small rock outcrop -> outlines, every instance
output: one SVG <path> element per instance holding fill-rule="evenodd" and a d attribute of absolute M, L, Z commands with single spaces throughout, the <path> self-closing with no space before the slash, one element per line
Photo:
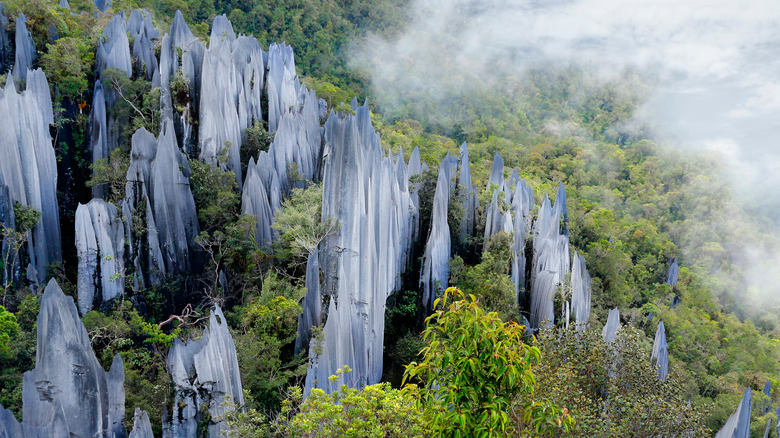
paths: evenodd
<path fill-rule="evenodd" d="M 143 411 L 138 408 L 136 408 L 134 412 L 133 427 L 127 438 L 154 438 L 149 417 L 146 411 Z"/>
<path fill-rule="evenodd" d="M 92 309 L 95 303 L 105 302 L 121 295 L 124 290 L 124 246 L 125 234 L 124 225 L 116 208 L 101 199 L 94 199 L 85 205 L 79 204 L 76 211 L 75 220 L 75 227 L 76 233 L 75 240 L 79 262 L 78 269 L 78 303 L 81 314 L 85 314 Z"/>
<path fill-rule="evenodd" d="M 178 339 L 174 341 L 168 354 L 167 365 L 174 386 L 175 396 L 163 419 L 163 438 L 186 438 L 198 436 L 198 424 L 203 414 L 207 410 L 212 421 L 208 426 L 207 436 L 217 438 L 226 428 L 222 422 L 213 423 L 227 412 L 222 405 L 227 395 L 239 406 L 243 404 L 243 393 L 235 346 L 220 308 L 216 307 L 210 314 L 209 327 L 204 330 L 202 338 L 196 341 L 192 339 L 185 343 Z"/>
<path fill-rule="evenodd" d="M 677 258 L 675 257 L 670 260 L 666 278 L 666 284 L 673 287 L 677 284 L 679 275 L 679 266 L 677 262 Z"/>
<path fill-rule="evenodd" d="M 570 278 L 571 290 L 571 301 L 566 303 L 570 305 L 570 310 L 577 329 L 583 329 L 590 316 L 591 308 L 591 278 L 587 270 L 584 257 L 580 255 L 575 251 L 572 262 L 572 269 Z M 567 317 L 567 326 L 570 320 Z"/>
<path fill-rule="evenodd" d="M 609 311 L 607 322 L 604 327 L 602 331 L 602 337 L 604 338 L 605 342 L 610 343 L 614 341 L 617 335 L 617 333 L 620 327 L 620 320 L 619 311 L 617 306 Z"/>
<path fill-rule="evenodd" d="M 68 435 L 48 435 L 87 438 L 97 437 L 108 438 L 125 436 L 124 419 L 125 397 L 124 386 L 124 370 L 121 356 L 116 355 L 109 372 L 105 372 L 92 351 L 89 336 L 81 321 L 73 299 L 64 295 L 56 281 L 52 279 L 48 284 L 43 294 L 37 321 L 37 345 L 35 369 L 24 374 L 23 393 L 23 425 L 33 428 L 50 428 L 61 423 L 59 416 L 65 417 Z"/>
<path fill-rule="evenodd" d="M 667 344 L 665 330 L 663 322 L 659 322 L 655 336 L 651 358 L 651 365 L 658 368 L 658 375 L 660 380 L 665 381 L 668 374 L 669 359 L 668 354 L 668 346 Z"/>

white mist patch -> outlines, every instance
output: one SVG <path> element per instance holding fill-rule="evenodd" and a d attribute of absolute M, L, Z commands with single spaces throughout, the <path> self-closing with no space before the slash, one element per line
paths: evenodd
<path fill-rule="evenodd" d="M 609 81 L 628 68 L 657 76 L 657 89 L 638 114 L 642 122 L 649 122 L 678 145 L 714 153 L 736 193 L 735 202 L 772 217 L 775 223 L 755 227 L 777 239 L 780 235 L 777 229 L 780 218 L 780 168 L 780 0 L 635 0 L 552 0 L 411 0 L 409 27 L 395 38 L 368 37 L 353 50 L 353 66 L 368 74 L 379 104 L 387 106 L 427 103 L 425 110 L 453 113 L 452 98 L 489 85 L 500 93 L 513 77 L 521 77 L 530 68 L 541 65 L 576 65 Z M 768 248 L 744 242 L 737 258 L 747 276 L 760 281 L 768 280 L 780 257 Z M 545 130 L 565 135 L 575 128 L 549 123 Z M 700 217 L 717 229 L 746 229 L 715 222 L 721 219 Z M 776 280 L 761 287 L 777 291 Z M 744 286 L 752 291 L 754 284 Z"/>

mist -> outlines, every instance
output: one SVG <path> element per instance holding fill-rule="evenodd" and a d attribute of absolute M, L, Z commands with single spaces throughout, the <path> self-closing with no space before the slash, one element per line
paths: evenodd
<path fill-rule="evenodd" d="M 628 69 L 641 73 L 654 87 L 635 117 L 636 123 L 652 126 L 655 135 L 672 147 L 706 153 L 722 165 L 721 175 L 732 189 L 734 209 L 715 216 L 703 215 L 697 219 L 722 232 L 735 234 L 736 248 L 725 248 L 746 275 L 739 287 L 757 302 L 780 303 L 780 273 L 775 272 L 780 262 L 780 249 L 767 243 L 780 241 L 780 132 L 780 1 L 674 0 L 570 0 L 552 1 L 530 0 L 410 0 L 408 27 L 396 37 L 371 36 L 355 45 L 351 58 L 353 67 L 368 75 L 378 106 L 388 108 L 432 100 L 442 114 L 452 115 L 452 97 L 487 87 L 500 92 L 509 78 L 520 77 L 532 68 L 573 65 L 608 82 Z M 696 246 L 680 239 L 675 243 L 691 256 Z M 765 238 L 759 239 L 736 235 L 759 229 Z"/>

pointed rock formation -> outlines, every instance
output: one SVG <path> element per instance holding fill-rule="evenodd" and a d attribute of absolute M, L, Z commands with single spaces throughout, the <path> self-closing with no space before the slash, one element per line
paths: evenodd
<path fill-rule="evenodd" d="M 143 128 L 136 131 L 132 138 L 131 160 L 127 175 L 126 196 L 123 207 L 127 237 L 136 272 L 141 273 L 144 286 L 158 285 L 165 276 L 190 272 L 196 250 L 194 240 L 199 231 L 195 206 L 189 183 L 189 166 L 187 160 L 179 150 L 176 142 L 172 120 L 165 119 L 158 139 Z M 142 242 L 135 239 L 131 232 L 135 215 L 145 223 L 146 232 Z"/>
<path fill-rule="evenodd" d="M 327 378 L 346 365 L 354 370 L 341 378 L 351 387 L 360 387 L 378 382 L 382 376 L 385 304 L 387 297 L 400 287 L 400 276 L 406 268 L 405 262 L 411 245 L 412 228 L 410 216 L 416 214 L 408 190 L 408 180 L 399 181 L 392 154 L 387 156 L 371 123 L 369 109 L 366 103 L 357 109 L 354 115 L 331 114 L 325 125 L 325 156 L 323 174 L 323 218 L 334 218 L 340 225 L 338 232 L 328 237 L 321 246 L 319 263 L 324 275 L 322 294 L 329 296 L 326 321 L 323 329 L 324 339 L 320 345 L 322 355 L 317 355 L 313 345 L 310 349 L 310 365 L 306 378 L 305 393 L 317 386 L 329 392 L 333 389 Z"/>
<path fill-rule="evenodd" d="M 665 381 L 668 374 L 668 364 L 669 360 L 668 355 L 668 347 L 666 339 L 665 331 L 663 322 L 660 322 L 657 329 L 655 336 L 651 358 L 651 365 L 658 367 L 658 375 L 660 380 Z"/>
<path fill-rule="evenodd" d="M 554 322 L 554 295 L 570 270 L 569 242 L 568 237 L 568 220 L 565 189 L 561 183 L 559 187 L 554 205 L 551 205 L 550 200 L 546 197 L 538 213 L 533 232 L 534 236 L 534 257 L 531 275 L 531 317 L 530 321 L 533 327 L 539 327 L 543 321 Z"/>
<path fill-rule="evenodd" d="M 79 260 L 78 279 L 78 299 L 79 309 L 82 315 L 93 309 L 94 304 L 110 300 L 121 295 L 124 290 L 124 246 L 125 232 L 122 220 L 114 206 L 100 199 L 94 199 L 85 205 L 79 204 L 76 211 L 75 220 L 76 235 L 75 240 Z"/>
<path fill-rule="evenodd" d="M 163 437 L 177 438 L 198 436 L 198 423 L 206 409 L 213 421 L 222 417 L 226 411 L 222 405 L 227 395 L 238 405 L 243 405 L 243 393 L 234 342 L 220 308 L 216 307 L 210 314 L 209 327 L 204 330 L 202 338 L 196 341 L 190 340 L 185 344 L 180 339 L 175 339 L 168 354 L 167 365 L 175 390 L 175 397 L 169 411 L 163 418 Z M 221 421 L 208 425 L 208 437 L 218 437 L 227 428 Z"/>
<path fill-rule="evenodd" d="M 27 267 L 28 278 L 35 283 L 46 276 L 47 265 L 62 259 L 58 202 L 56 194 L 57 176 L 57 165 L 49 129 L 53 121 L 52 105 L 47 82 L 41 69 L 27 72 L 26 89 L 21 95 L 17 93 L 10 74 L 4 89 L 0 89 L 0 170 L 0 183 L 7 186 L 10 206 L 16 202 L 32 207 L 42 212 L 38 225 L 33 229 L 27 244 L 27 252 L 32 263 Z"/>
<path fill-rule="evenodd" d="M 13 77 L 19 80 L 27 80 L 28 70 L 32 70 L 37 60 L 37 51 L 31 34 L 26 27 L 26 17 L 22 12 L 16 20 L 15 41 L 16 48 L 13 68 L 12 73 Z"/>
<path fill-rule="evenodd" d="M 110 152 L 108 144 L 107 116 L 106 99 L 101 80 L 96 80 L 94 87 L 92 105 L 89 117 L 90 143 L 90 147 L 92 151 L 92 161 L 93 165 L 99 160 L 108 158 Z M 105 185 L 93 187 L 92 192 L 94 197 L 105 197 L 107 191 Z"/>
<path fill-rule="evenodd" d="M 41 299 L 41 305 L 37 321 L 37 335 L 36 368 L 24 374 L 23 395 L 23 424 L 33 428 L 49 428 L 58 423 L 57 417 L 61 415 L 65 418 L 69 435 L 50 435 L 88 438 L 95 437 L 117 437 L 126 436 L 123 422 L 124 412 L 124 371 L 121 356 L 116 355 L 109 372 L 104 372 L 92 350 L 89 337 L 80 319 L 73 299 L 64 295 L 53 278 L 48 284 Z"/>
<path fill-rule="evenodd" d="M 602 331 L 602 335 L 606 343 L 610 343 L 614 341 L 617 335 L 617 333 L 620 327 L 620 320 L 619 311 L 617 306 L 609 311 L 607 322 L 604 327 Z"/>
<path fill-rule="evenodd" d="M 260 102 L 265 70 L 264 55 L 255 38 L 243 36 L 236 38 L 231 24 L 224 15 L 217 17 L 214 22 L 208 49 L 204 55 L 201 84 L 199 130 L 200 159 L 213 165 L 219 165 L 234 172 L 240 189 L 243 181 L 240 157 L 243 131 L 255 121 L 261 120 L 262 115 Z M 221 162 L 222 150 L 227 150 L 227 162 Z"/>
<path fill-rule="evenodd" d="M 679 266 L 677 262 L 677 258 L 675 257 L 670 260 L 668 269 L 667 276 L 666 284 L 673 287 L 677 284 L 678 280 L 679 272 Z"/>
<path fill-rule="evenodd" d="M 154 438 L 154 437 L 150 422 L 149 417 L 146 411 L 143 411 L 138 408 L 136 408 L 134 412 L 133 426 L 132 430 L 127 438 Z"/>
<path fill-rule="evenodd" d="M 476 186 L 472 183 L 471 172 L 469 160 L 467 144 L 464 142 L 461 146 L 459 159 L 458 180 L 458 190 L 463 192 L 460 193 L 463 205 L 463 217 L 461 223 L 461 228 L 459 231 L 459 241 L 460 245 L 464 245 L 467 237 L 471 236 L 474 231 L 477 210 L 479 206 L 479 202 L 477 196 Z M 417 153 L 417 159 L 419 162 L 419 150 Z"/>
<path fill-rule="evenodd" d="M 268 72 L 267 83 L 268 105 L 268 119 L 269 133 L 277 130 L 282 115 L 288 112 L 290 108 L 296 105 L 299 85 L 296 78 L 296 72 L 293 52 L 292 47 L 284 43 L 280 44 L 272 43 L 269 48 L 268 57 Z"/>
<path fill-rule="evenodd" d="M 126 77 L 130 77 L 132 73 L 132 60 L 130 50 L 124 13 L 117 13 L 106 26 L 99 40 L 95 59 L 98 76 L 102 79 L 106 70 L 111 69 L 115 69 L 124 73 Z"/>
<path fill-rule="evenodd" d="M 752 406 L 752 393 L 750 388 L 746 388 L 743 397 L 735 413 L 730 416 L 726 423 L 722 428 L 715 436 L 715 438 L 750 438 L 750 422 Z"/>
<path fill-rule="evenodd" d="M 591 278 L 587 270 L 583 256 L 578 256 L 575 250 L 572 263 L 572 270 L 570 278 L 571 284 L 571 313 L 573 314 L 575 325 L 577 329 L 583 329 L 590 316 L 591 306 Z"/>
<path fill-rule="evenodd" d="M 322 323 L 322 297 L 320 289 L 320 274 L 318 250 L 308 256 L 305 282 L 307 293 L 302 303 L 303 311 L 298 319 L 298 332 L 295 345 L 295 354 L 308 349 L 313 327 L 318 326 Z"/>
<path fill-rule="evenodd" d="M 448 220 L 448 213 L 453 173 L 458 161 L 447 154 L 440 164 L 438 177 L 433 202 L 430 232 L 427 241 L 423 258 L 420 282 L 422 289 L 423 306 L 430 311 L 438 293 L 448 286 L 449 278 L 449 260 L 451 256 L 451 238 Z"/>

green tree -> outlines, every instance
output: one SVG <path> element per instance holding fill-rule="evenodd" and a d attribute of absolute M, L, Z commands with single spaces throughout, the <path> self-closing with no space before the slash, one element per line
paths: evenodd
<path fill-rule="evenodd" d="M 423 337 L 428 344 L 421 351 L 422 360 L 408 365 L 404 380 L 419 380 L 422 385 L 419 392 L 428 428 L 437 436 L 460 437 L 501 437 L 513 434 L 523 436 L 551 435 L 560 430 L 569 431 L 574 420 L 552 403 L 534 397 L 536 381 L 531 368 L 539 362 L 540 350 L 523 342 L 525 328 L 513 322 L 505 323 L 494 313 L 487 313 L 478 305 L 474 295 L 467 296 L 455 288 L 448 288 L 443 295 L 434 302 L 434 313 L 427 318 Z"/>

